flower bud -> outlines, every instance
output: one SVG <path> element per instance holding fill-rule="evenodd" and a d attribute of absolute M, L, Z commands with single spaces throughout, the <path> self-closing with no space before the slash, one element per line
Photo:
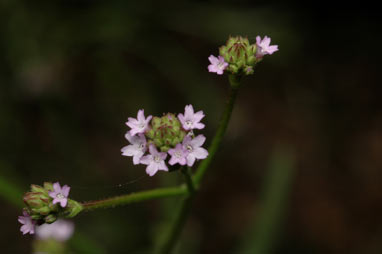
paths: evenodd
<path fill-rule="evenodd" d="M 161 117 L 153 117 L 153 118 L 151 123 L 152 127 L 146 134 L 149 143 L 152 143 L 163 152 L 167 152 L 171 148 L 175 147 L 178 143 L 182 142 L 183 139 L 187 132 L 183 129 L 181 124 L 177 117 L 173 114 L 169 113 Z"/>
<path fill-rule="evenodd" d="M 248 39 L 240 36 L 236 37 L 230 37 L 225 45 L 220 47 L 219 54 L 224 57 L 224 59 L 229 65 L 226 70 L 231 72 L 233 74 L 237 74 L 242 75 L 240 74 L 248 75 L 253 73 L 253 68 L 257 62 L 255 54 L 256 52 L 256 44 L 250 44 Z"/>
<path fill-rule="evenodd" d="M 39 209 L 48 205 L 49 203 L 49 196 L 42 192 L 27 192 L 24 196 L 23 201 L 24 199 L 24 203 L 32 210 L 35 209 Z"/>
<path fill-rule="evenodd" d="M 53 214 L 50 214 L 46 216 L 45 217 L 44 219 L 45 223 L 50 224 L 56 221 L 57 219 L 57 215 Z"/>

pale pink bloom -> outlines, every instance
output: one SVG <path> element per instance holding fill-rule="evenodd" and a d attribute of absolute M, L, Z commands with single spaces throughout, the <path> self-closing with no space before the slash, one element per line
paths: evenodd
<path fill-rule="evenodd" d="M 131 128 L 130 132 L 131 136 L 135 136 L 138 133 L 144 133 L 147 129 L 150 121 L 152 117 L 151 115 L 146 118 L 145 118 L 143 109 L 142 109 L 138 111 L 137 115 L 137 119 L 129 117 L 128 120 L 129 121 L 125 124 Z"/>
<path fill-rule="evenodd" d="M 146 168 L 146 172 L 149 176 L 153 176 L 159 170 L 168 171 L 168 167 L 166 165 L 164 160 L 166 159 L 167 155 L 166 153 L 162 152 L 158 152 L 156 148 L 152 143 L 149 147 L 149 150 L 150 154 L 142 157 L 140 161 L 141 164 L 149 165 Z"/>
<path fill-rule="evenodd" d="M 262 40 L 260 36 L 257 36 L 256 39 L 257 50 L 256 51 L 256 57 L 261 58 L 265 55 L 269 54 L 270 55 L 277 51 L 278 51 L 278 45 L 270 45 L 271 39 L 270 37 L 265 36 Z"/>
<path fill-rule="evenodd" d="M 70 188 L 69 186 L 65 185 L 61 188 L 59 182 L 57 182 L 53 184 L 53 191 L 51 191 L 49 192 L 49 196 L 53 198 L 53 204 L 60 203 L 61 207 L 65 207 L 67 204 L 68 199 L 67 198 L 69 194 Z"/>
<path fill-rule="evenodd" d="M 131 136 L 131 135 L 128 131 L 125 135 L 125 137 L 131 144 L 122 148 L 121 151 L 123 156 L 133 156 L 133 164 L 139 164 L 140 162 L 141 157 L 143 156 L 147 149 L 146 144 L 146 139 L 144 135 L 145 134 L 139 134 L 135 136 Z"/>
<path fill-rule="evenodd" d="M 51 224 L 44 224 L 36 228 L 36 236 L 40 239 L 45 240 L 50 239 L 54 239 L 62 242 L 67 240 L 73 235 L 74 229 L 74 223 L 71 221 L 60 219 L 58 219 L 58 220 Z"/>
<path fill-rule="evenodd" d="M 202 110 L 195 113 L 192 105 L 186 105 L 185 107 L 185 111 L 184 115 L 182 114 L 178 114 L 178 118 L 182 124 L 183 128 L 186 130 L 198 129 L 202 129 L 206 126 L 202 123 L 200 123 L 201 119 L 205 116 Z"/>
<path fill-rule="evenodd" d="M 224 71 L 228 66 L 228 65 L 227 61 L 226 63 L 223 57 L 221 56 L 216 57 L 212 55 L 210 55 L 209 58 L 208 58 L 211 64 L 208 67 L 209 72 L 213 72 L 219 74 L 217 75 L 222 75 Z"/>
<path fill-rule="evenodd" d="M 201 147 L 204 143 L 206 139 L 204 135 L 198 135 L 193 139 L 189 136 L 185 136 L 182 143 L 183 147 L 188 151 L 188 154 L 186 158 L 188 167 L 189 166 L 190 168 L 194 163 L 196 159 L 203 159 L 207 158 L 208 154 L 207 150 Z"/>
<path fill-rule="evenodd" d="M 175 148 L 171 149 L 168 150 L 168 153 L 172 156 L 169 162 L 170 165 L 174 165 L 174 164 L 178 163 L 181 165 L 185 165 L 186 163 L 186 158 L 188 154 L 188 151 L 181 145 L 183 144 L 177 144 Z"/>
<path fill-rule="evenodd" d="M 29 214 L 25 211 L 23 211 L 23 216 L 18 216 L 18 221 L 22 224 L 23 224 L 20 229 L 20 230 L 23 234 L 24 235 L 28 233 L 30 234 L 34 234 L 35 232 L 36 221 L 32 220 Z"/>

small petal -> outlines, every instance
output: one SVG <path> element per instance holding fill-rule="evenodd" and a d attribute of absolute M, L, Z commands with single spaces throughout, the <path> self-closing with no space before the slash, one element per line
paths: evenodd
<path fill-rule="evenodd" d="M 60 203 L 61 207 L 66 207 L 67 203 L 67 199 L 62 199 L 61 201 L 60 199 Z"/>
<path fill-rule="evenodd" d="M 187 157 L 187 164 L 189 167 L 193 166 L 194 163 L 196 159 L 194 155 L 193 154 L 189 154 Z"/>
<path fill-rule="evenodd" d="M 64 185 L 62 189 L 62 194 L 66 197 L 69 195 L 70 187 L 66 185 Z"/>
<path fill-rule="evenodd" d="M 147 167 L 146 169 L 146 173 L 150 176 L 156 175 L 154 174 L 158 171 L 159 165 L 156 163 L 150 163 Z"/>
<path fill-rule="evenodd" d="M 208 155 L 208 151 L 205 149 L 200 147 L 196 149 L 195 149 L 193 154 L 195 157 L 195 158 L 199 159 L 203 159 L 207 158 Z"/>

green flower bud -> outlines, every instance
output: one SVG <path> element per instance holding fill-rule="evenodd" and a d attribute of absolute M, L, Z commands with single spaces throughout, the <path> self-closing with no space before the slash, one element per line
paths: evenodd
<path fill-rule="evenodd" d="M 50 182 L 44 182 L 44 184 L 43 185 L 45 190 L 48 191 L 53 191 L 53 184 Z"/>
<path fill-rule="evenodd" d="M 56 217 L 58 216 L 54 214 L 50 214 L 46 216 L 45 215 L 44 221 L 45 223 L 50 224 L 56 221 L 58 217 Z"/>
<path fill-rule="evenodd" d="M 34 192 L 47 193 L 45 189 L 42 187 L 38 185 L 32 184 L 31 187 L 31 192 Z"/>
<path fill-rule="evenodd" d="M 253 68 L 257 62 L 256 55 L 255 57 L 256 49 L 256 44 L 250 44 L 248 38 L 244 38 L 240 36 L 236 37 L 229 37 L 227 44 L 219 48 L 219 53 L 225 60 L 229 64 L 226 70 L 231 72 L 233 74 L 240 74 L 249 75 L 253 73 Z"/>
<path fill-rule="evenodd" d="M 184 131 L 180 122 L 174 114 L 169 113 L 161 117 L 153 117 L 151 124 L 152 128 L 146 132 L 146 137 L 148 138 L 148 142 L 153 144 L 163 152 L 167 152 L 169 149 L 174 147 L 183 140 L 184 136 L 187 134 L 185 130 Z"/>
<path fill-rule="evenodd" d="M 49 203 L 49 197 L 46 193 L 42 192 L 27 192 L 24 196 L 24 198 L 23 199 L 25 204 L 31 209 L 38 209 L 47 206 Z"/>

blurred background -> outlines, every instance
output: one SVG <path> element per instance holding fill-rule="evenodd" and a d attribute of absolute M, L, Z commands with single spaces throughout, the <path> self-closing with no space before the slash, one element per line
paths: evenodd
<path fill-rule="evenodd" d="M 45 181 L 55 181 L 72 186 L 70 197 L 78 201 L 93 200 L 163 186 L 173 186 L 183 181 L 179 172 L 157 174 L 151 178 L 146 176 L 143 165 L 133 166 L 131 158 L 121 156 L 120 149 L 128 143 L 124 138 L 127 117 L 136 117 L 137 110 L 144 107 L 146 114 L 159 115 L 165 112 L 183 112 L 185 104 L 193 104 L 195 109 L 204 111 L 206 128 L 201 132 L 207 137 L 206 146 L 211 141 L 229 92 L 228 77 L 207 73 L 208 55 L 218 55 L 218 47 L 224 44 L 229 35 L 244 35 L 254 42 L 257 35 L 269 35 L 280 50 L 273 55 L 265 57 L 255 70 L 255 75 L 245 78 L 224 142 L 205 178 L 175 253 L 382 253 L 382 111 L 379 62 L 381 58 L 380 12 L 368 4 L 336 8 L 328 1 L 309 6 L 300 6 L 293 2 L 241 1 L 71 1 L 4 1 L 0 5 L 0 199 L 2 226 L 0 241 L 2 253 L 31 253 L 34 237 L 21 235 L 17 216 L 21 215 L 22 194 L 29 190 L 30 183 L 41 184 Z M 75 233 L 67 245 L 71 253 L 150 253 L 161 231 L 174 214 L 179 197 L 147 202 L 81 214 L 74 219 Z"/>

